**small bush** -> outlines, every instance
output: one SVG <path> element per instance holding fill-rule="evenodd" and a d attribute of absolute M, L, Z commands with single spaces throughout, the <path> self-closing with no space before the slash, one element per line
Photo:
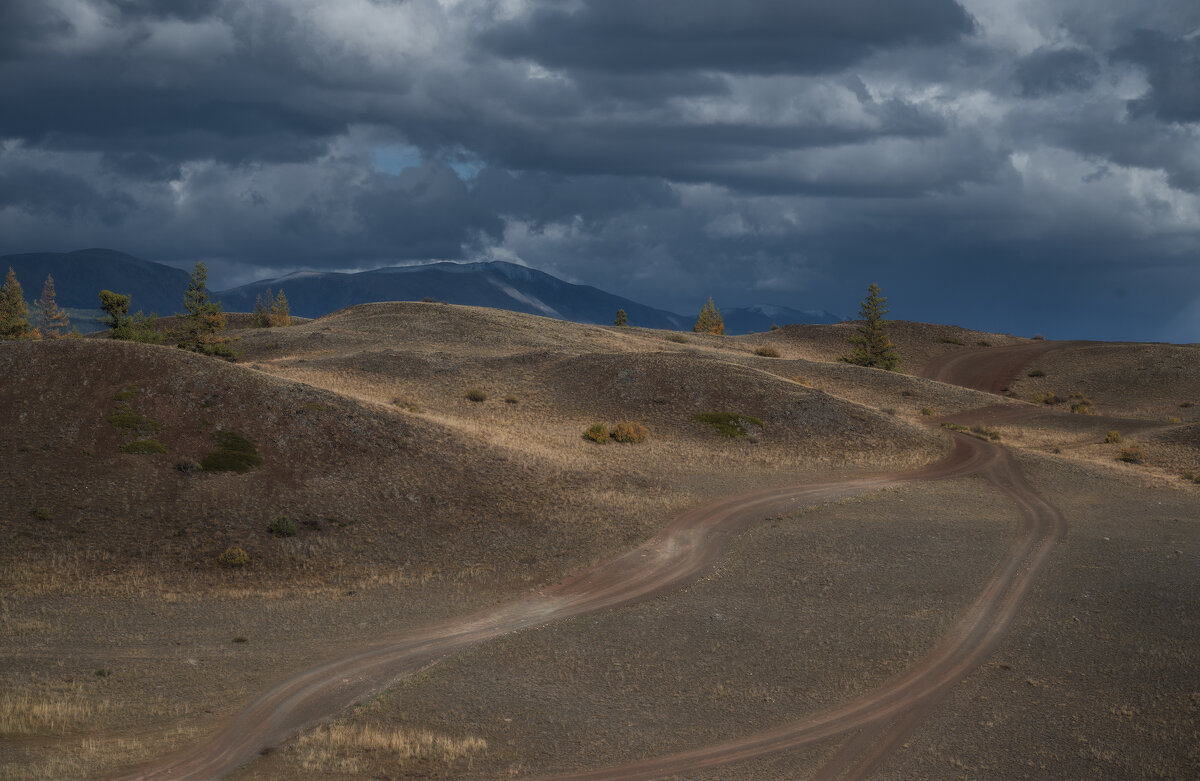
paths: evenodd
<path fill-rule="evenodd" d="M 111 669 L 105 668 L 99 668 L 94 671 L 94 676 L 102 678 L 110 677 L 112 673 Z"/>
<path fill-rule="evenodd" d="M 1190 401 L 1185 401 L 1179 405 L 1181 409 L 1182 408 L 1190 408 L 1194 406 L 1194 402 Z"/>
<path fill-rule="evenodd" d="M 754 351 L 754 354 L 762 357 L 779 358 L 781 353 L 775 348 L 768 345 L 758 346 Z"/>
<path fill-rule="evenodd" d="M 678 343 L 689 343 L 689 339 L 681 334 L 673 333 L 665 337 L 667 341 Z"/>
<path fill-rule="evenodd" d="M 478 388 L 471 388 L 466 391 L 465 398 L 472 402 L 479 403 L 485 401 L 488 397 L 484 391 Z"/>
<path fill-rule="evenodd" d="M 921 415 L 926 416 L 932 416 L 935 414 L 933 409 L 928 407 L 923 407 L 920 411 Z"/>
<path fill-rule="evenodd" d="M 1070 409 L 1073 414 L 1091 415 L 1091 411 L 1088 404 L 1080 402 L 1072 403 Z"/>
<path fill-rule="evenodd" d="M 992 346 L 990 342 L 984 340 L 976 341 L 976 345 L 980 347 L 988 347 Z"/>
<path fill-rule="evenodd" d="M 396 406 L 413 413 L 419 413 L 420 410 L 419 406 L 406 400 L 399 398 L 394 398 L 391 403 Z"/>
<path fill-rule="evenodd" d="M 40 521 L 49 521 L 52 517 L 51 511 L 47 508 L 42 506 L 31 508 L 30 513 L 31 517 Z"/>
<path fill-rule="evenodd" d="M 129 409 L 116 409 L 108 418 L 108 422 L 115 427 L 125 432 L 138 431 L 156 431 L 161 427 L 157 422 L 143 416 Z"/>
<path fill-rule="evenodd" d="M 937 342 L 947 344 L 955 345 L 960 346 L 964 346 L 964 343 L 960 340 L 956 338 L 952 337 L 941 337 L 937 339 Z"/>
<path fill-rule="evenodd" d="M 232 639 L 232 643 L 241 644 L 248 643 L 248 639 L 243 636 L 237 636 Z"/>
<path fill-rule="evenodd" d="M 623 421 L 615 424 L 610 432 L 610 437 L 616 441 L 622 443 L 640 443 L 645 441 L 648 437 L 648 431 L 646 427 L 637 423 Z"/>
<path fill-rule="evenodd" d="M 889 407 L 887 408 L 881 408 L 882 412 L 888 415 L 894 416 L 896 413 L 896 409 Z"/>
<path fill-rule="evenodd" d="M 315 531 L 320 531 L 322 527 L 320 521 L 315 519 L 306 519 L 301 522 L 301 525 L 310 530 Z"/>
<path fill-rule="evenodd" d="M 296 535 L 296 525 L 286 516 L 280 515 L 268 523 L 267 529 L 270 534 L 280 537 L 290 537 Z"/>
<path fill-rule="evenodd" d="M 139 439 L 120 445 L 119 451 L 123 453 L 140 454 L 146 454 L 163 453 L 168 452 L 166 447 L 154 439 Z"/>
<path fill-rule="evenodd" d="M 1039 334 L 1035 334 L 1032 338 L 1034 340 L 1041 341 L 1045 340 L 1045 339 L 1044 335 Z"/>
<path fill-rule="evenodd" d="M 766 425 L 760 420 L 751 416 L 728 412 L 707 412 L 695 415 L 694 419 L 712 426 L 720 436 L 735 437 L 747 436 L 750 432 L 747 425 L 761 429 Z"/>
<path fill-rule="evenodd" d="M 201 470 L 202 468 L 199 462 L 189 459 L 183 459 L 176 463 L 175 468 L 179 471 L 185 474 Z"/>
<path fill-rule="evenodd" d="M 214 438 L 218 446 L 218 450 L 204 457 L 200 463 L 203 470 L 212 472 L 223 471 L 246 472 L 264 463 L 255 444 L 239 433 L 234 431 L 221 430 L 214 433 Z"/>
<path fill-rule="evenodd" d="M 1036 403 L 1043 403 L 1049 405 L 1058 404 L 1063 402 L 1066 400 L 1053 393 L 1043 393 L 1034 397 L 1033 401 Z"/>
<path fill-rule="evenodd" d="M 1045 371 L 1041 369 L 1034 369 L 1028 372 L 1027 376 L 1031 378 L 1036 378 L 1045 377 L 1046 375 Z"/>
<path fill-rule="evenodd" d="M 1138 444 L 1132 444 L 1123 448 L 1118 458 L 1121 461 L 1133 464 L 1143 464 L 1146 456 Z"/>
<path fill-rule="evenodd" d="M 519 403 L 519 400 L 517 396 L 510 394 L 505 397 L 504 401 L 506 404 L 510 404 L 514 405 Z"/>
<path fill-rule="evenodd" d="M 790 377 L 791 381 L 806 387 L 811 387 L 810 381 L 805 375 L 801 374 L 797 374 Z"/>
<path fill-rule="evenodd" d="M 1122 442 L 1122 437 L 1118 430 L 1109 430 L 1106 435 L 1103 442 L 1107 444 L 1116 444 Z"/>
<path fill-rule="evenodd" d="M 233 568 L 240 568 L 249 564 L 251 560 L 250 555 L 240 547 L 234 546 L 229 546 L 217 559 L 218 563 L 224 567 Z"/>
<path fill-rule="evenodd" d="M 1178 424 L 1182 422 L 1181 418 L 1176 416 L 1166 417 L 1166 422 L 1170 424 Z"/>
<path fill-rule="evenodd" d="M 601 423 L 597 423 L 588 427 L 582 435 L 584 439 L 600 444 L 606 444 L 609 438 L 609 433 L 607 427 Z"/>

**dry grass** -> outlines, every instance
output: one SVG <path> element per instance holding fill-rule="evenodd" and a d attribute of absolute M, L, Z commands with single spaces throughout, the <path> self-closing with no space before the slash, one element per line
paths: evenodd
<path fill-rule="evenodd" d="M 24 686 L 6 686 L 0 693 L 0 735 L 34 735 L 61 734 L 93 723 L 97 717 L 109 710 L 109 700 L 98 696 L 85 684 L 75 683 L 64 686 L 55 687 L 45 684 L 31 684 Z"/>
<path fill-rule="evenodd" d="M 335 723 L 318 728 L 297 740 L 291 749 L 300 765 L 308 771 L 356 774 L 376 766 L 385 765 L 389 771 L 403 773 L 414 766 L 441 765 L 445 770 L 465 760 L 468 768 L 475 755 L 487 750 L 487 741 L 476 737 L 454 737 L 421 729 L 385 728 L 369 725 Z"/>

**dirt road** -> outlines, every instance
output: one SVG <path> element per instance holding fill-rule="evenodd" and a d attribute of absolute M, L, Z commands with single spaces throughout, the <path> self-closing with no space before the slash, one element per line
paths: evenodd
<path fill-rule="evenodd" d="M 1029 488 L 1012 458 L 1001 447 L 959 434 L 949 457 L 916 471 L 754 493 L 721 500 L 683 514 L 647 543 L 527 598 L 396 637 L 301 672 L 261 695 L 232 721 L 194 746 L 121 775 L 120 779 L 216 779 L 303 730 L 340 713 L 374 693 L 457 650 L 517 630 L 632 603 L 676 590 L 702 577 L 721 559 L 733 538 L 751 524 L 813 504 L 858 494 L 890 483 L 981 474 L 1007 494 L 1020 508 L 1024 519 L 1018 535 L 981 594 L 930 654 L 877 691 L 815 716 L 746 738 L 617 767 L 555 777 L 562 779 L 648 779 L 702 769 L 787 750 L 859 731 L 821 772 L 823 778 L 863 778 L 920 720 L 925 711 L 992 652 L 1013 620 L 1017 606 L 1065 527 L 1061 514 Z M 1056 345 L 1042 343 L 964 353 L 981 356 L 929 368 L 939 379 L 973 387 L 1003 387 L 1027 361 Z"/>

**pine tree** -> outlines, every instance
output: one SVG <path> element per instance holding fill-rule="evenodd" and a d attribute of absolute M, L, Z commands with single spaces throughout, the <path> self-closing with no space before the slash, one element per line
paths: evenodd
<path fill-rule="evenodd" d="M 282 327 L 290 325 L 290 309 L 288 301 L 282 289 L 281 288 L 272 302 L 271 300 L 269 318 L 271 327 Z"/>
<path fill-rule="evenodd" d="M 709 297 L 708 301 L 703 305 L 693 329 L 697 333 L 724 334 L 725 330 L 722 318 L 712 298 L 713 297 Z"/>
<path fill-rule="evenodd" d="M 44 284 L 41 297 L 36 306 L 38 324 L 45 338 L 55 339 L 65 336 L 70 323 L 68 314 L 57 305 L 55 286 L 52 276 L 48 275 Z"/>
<path fill-rule="evenodd" d="M 178 344 L 180 348 L 232 358 L 234 354 L 229 345 L 229 339 L 217 335 L 226 328 L 226 319 L 219 302 L 212 301 L 207 290 L 207 268 L 202 262 L 198 262 L 192 274 L 184 299 L 185 313 L 176 315 L 184 321 Z"/>
<path fill-rule="evenodd" d="M 624 309 L 618 309 L 615 316 L 614 325 L 617 326 L 627 326 L 628 322 L 627 315 Z"/>
<path fill-rule="evenodd" d="M 252 316 L 252 326 L 258 328 L 265 328 L 271 325 L 268 307 L 273 300 L 272 293 L 269 287 L 266 291 L 265 296 L 261 293 L 257 296 Z"/>
<path fill-rule="evenodd" d="M 888 321 L 883 318 L 888 311 L 887 298 L 880 295 L 880 288 L 875 284 L 871 284 L 866 297 L 860 307 L 860 315 L 864 321 L 846 341 L 854 347 L 849 356 L 843 356 L 841 360 L 857 365 L 893 370 L 897 368 L 899 361 L 894 345 L 885 330 Z"/>
<path fill-rule="evenodd" d="M 28 320 L 28 307 L 24 299 L 23 289 L 16 277 L 14 269 L 10 266 L 4 283 L 0 290 L 0 339 L 18 339 L 33 338 L 36 334 L 31 330 Z"/>

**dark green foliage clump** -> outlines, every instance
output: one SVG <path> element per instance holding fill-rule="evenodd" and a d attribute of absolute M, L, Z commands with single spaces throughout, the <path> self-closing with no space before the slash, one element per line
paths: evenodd
<path fill-rule="evenodd" d="M 1028 372 L 1027 376 L 1031 378 L 1036 378 L 1045 377 L 1046 375 L 1045 371 L 1041 369 L 1034 369 Z"/>
<path fill-rule="evenodd" d="M 159 423 L 127 408 L 118 408 L 108 417 L 108 422 L 115 427 L 127 432 L 141 434 L 159 430 Z"/>
<path fill-rule="evenodd" d="M 52 515 L 49 509 L 44 507 L 35 507 L 30 510 L 30 514 L 34 519 L 42 521 L 47 521 L 51 519 Z"/>
<path fill-rule="evenodd" d="M 941 337 L 936 340 L 940 343 L 960 346 L 964 346 L 964 342 L 956 338 L 952 337 Z"/>
<path fill-rule="evenodd" d="M 471 388 L 466 392 L 465 397 L 469 400 L 477 403 L 485 401 L 487 398 L 487 394 L 483 390 L 476 388 Z"/>
<path fill-rule="evenodd" d="M 140 439 L 122 444 L 118 449 L 123 453 L 140 454 L 167 453 L 167 448 L 155 439 Z"/>
<path fill-rule="evenodd" d="M 730 437 L 740 437 L 747 436 L 750 432 L 746 424 L 761 429 L 766 426 L 761 420 L 751 416 L 729 412 L 707 412 L 697 414 L 694 419 L 712 426 L 720 435 Z"/>
<path fill-rule="evenodd" d="M 269 533 L 281 537 L 288 537 L 296 535 L 296 525 L 286 516 L 280 515 L 268 523 L 267 529 Z"/>
<path fill-rule="evenodd" d="M 247 472 L 263 463 L 255 444 L 236 431 L 218 431 L 213 435 L 219 449 L 204 457 L 200 462 L 202 470 L 213 472 L 222 471 Z"/>

